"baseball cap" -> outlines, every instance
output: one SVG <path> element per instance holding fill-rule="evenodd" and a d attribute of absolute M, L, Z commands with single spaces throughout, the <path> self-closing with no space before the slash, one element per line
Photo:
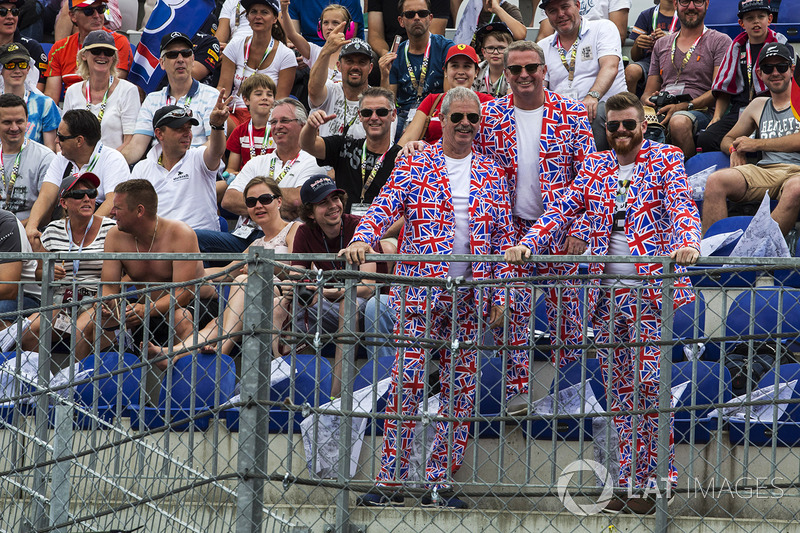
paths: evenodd
<path fill-rule="evenodd" d="M 176 31 L 165 34 L 162 38 L 160 47 L 160 51 L 162 54 L 166 47 L 167 47 L 176 41 L 182 41 L 186 43 L 190 49 L 194 47 L 190 37 L 185 34 L 181 32 Z"/>
<path fill-rule="evenodd" d="M 513 35 L 508 25 L 502 22 L 492 22 L 481 27 L 477 30 L 475 34 L 475 38 L 477 43 L 482 43 L 484 37 L 490 33 L 497 32 L 501 32 L 509 34 L 513 39 Z"/>
<path fill-rule="evenodd" d="M 360 39 L 354 38 L 340 50 L 339 57 L 340 58 L 350 55 L 359 54 L 372 58 L 372 49 L 368 43 Z"/>
<path fill-rule="evenodd" d="M 308 178 L 306 182 L 302 185 L 300 193 L 301 202 L 305 204 L 315 204 L 321 202 L 334 193 L 345 193 L 345 191 L 337 187 L 334 181 L 328 176 L 324 174 L 315 174 Z"/>
<path fill-rule="evenodd" d="M 771 12 L 770 4 L 770 0 L 740 0 L 738 3 L 738 18 L 741 19 L 744 14 L 753 11 L 761 10 Z"/>
<path fill-rule="evenodd" d="M 79 181 L 84 180 L 89 181 L 96 189 L 100 184 L 100 179 L 95 173 L 87 172 L 82 174 L 76 175 L 71 174 L 63 179 L 59 191 L 59 198 L 61 198 L 76 185 Z"/>
<path fill-rule="evenodd" d="M 192 116 L 192 109 L 186 109 L 182 106 L 174 105 L 168 105 L 159 109 L 154 113 L 153 120 L 153 125 L 154 129 L 164 127 L 177 128 L 190 121 L 194 125 L 199 125 L 199 121 Z"/>
<path fill-rule="evenodd" d="M 105 3 L 101 0 L 69 0 L 69 10 L 74 10 L 72 9 L 87 7 L 92 5 L 96 3 Z"/>
<path fill-rule="evenodd" d="M 4 64 L 16 60 L 26 60 L 30 61 L 30 55 L 27 49 L 21 44 L 12 42 L 6 45 L 0 46 L 0 64 Z"/>
<path fill-rule="evenodd" d="M 94 30 L 87 35 L 83 42 L 83 49 L 88 50 L 96 48 L 108 48 L 116 51 L 117 49 L 112 34 L 104 30 Z"/>
<path fill-rule="evenodd" d="M 794 63 L 794 52 L 792 48 L 782 43 L 772 42 L 764 45 L 760 52 L 758 59 L 759 63 L 773 57 L 780 57 Z"/>
<path fill-rule="evenodd" d="M 463 44 L 458 44 L 450 47 L 446 56 L 445 65 L 454 57 L 463 56 L 468 58 L 473 61 L 476 65 L 480 63 L 476 52 L 471 46 Z"/>
<path fill-rule="evenodd" d="M 273 9 L 278 15 L 281 11 L 281 8 L 279 0 L 241 0 L 240 3 L 245 10 L 249 10 L 253 5 L 259 4 L 266 5 Z"/>

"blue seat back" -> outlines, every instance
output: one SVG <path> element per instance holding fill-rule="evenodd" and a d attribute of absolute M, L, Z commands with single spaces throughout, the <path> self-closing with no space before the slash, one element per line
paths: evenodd
<path fill-rule="evenodd" d="M 232 358 L 224 354 L 215 354 L 199 353 L 185 356 L 176 361 L 171 370 L 172 374 L 170 383 L 169 376 L 165 374 L 159 399 L 159 407 L 163 408 L 167 406 L 167 397 L 171 397 L 171 408 L 190 409 L 193 397 L 196 408 L 214 406 L 216 393 L 219 392 L 218 403 L 224 403 L 232 397 L 235 389 L 236 373 L 235 366 Z"/>
<path fill-rule="evenodd" d="M 788 383 L 795 380 L 798 382 L 790 398 L 796 398 L 800 397 L 800 363 L 781 364 L 778 375 L 778 383 Z M 800 422 L 800 404 L 796 403 L 785 404 L 786 410 L 782 420 L 794 422 Z M 775 385 L 776 381 L 776 374 L 775 369 L 770 369 L 761 379 L 756 388 L 764 388 Z"/>
<path fill-rule="evenodd" d="M 730 165 L 730 159 L 727 154 L 720 152 L 709 152 L 705 153 L 700 153 L 687 160 L 685 164 L 686 175 L 689 176 L 716 165 L 717 169 L 728 168 Z M 734 23 L 738 24 L 738 20 L 734 12 Z"/>
<path fill-rule="evenodd" d="M 778 333 L 779 327 L 781 333 L 800 333 L 800 291 L 782 291 L 777 288 L 760 287 L 760 288 L 743 292 L 736 297 L 731 304 L 726 316 L 726 336 L 751 335 L 750 324 L 753 323 L 752 335 L 766 335 Z M 797 350 L 796 345 L 786 344 L 790 349 Z"/>
<path fill-rule="evenodd" d="M 585 363 L 586 368 L 585 373 L 585 380 L 589 383 L 598 402 L 603 409 L 606 409 L 607 404 L 606 399 L 606 393 L 599 358 L 586 358 Z M 582 383 L 582 361 L 579 360 L 568 363 L 564 367 L 557 371 L 557 375 L 551 388 L 551 393 L 555 391 L 556 379 L 558 384 L 558 390 L 562 391 L 570 387 Z"/>
<path fill-rule="evenodd" d="M 288 398 L 297 405 L 307 402 L 313 405 L 321 405 L 329 401 L 332 383 L 332 368 L 330 363 L 327 359 L 319 357 L 313 354 L 296 354 L 294 358 L 295 371 L 294 380 L 288 379 L 276 383 L 271 387 L 270 400 L 275 401 L 282 401 Z M 286 356 L 282 358 L 287 364 L 292 365 L 292 356 Z M 315 403 L 315 394 L 319 390 L 319 402 Z"/>
<path fill-rule="evenodd" d="M 97 391 L 97 405 L 102 406 L 113 406 L 117 404 L 119 390 L 121 389 L 122 407 L 127 407 L 132 404 L 138 404 L 142 371 L 141 367 L 131 369 L 142 361 L 133 353 L 123 353 L 121 362 L 118 352 L 104 352 L 96 355 L 92 353 L 81 362 L 82 370 L 93 369 L 92 375 L 104 375 L 127 368 L 129 369 L 88 383 L 81 384 L 76 387 L 76 392 L 85 406 L 92 406 L 95 398 L 95 391 Z M 120 379 L 122 384 L 120 388 Z"/>
<path fill-rule="evenodd" d="M 750 216 L 734 216 L 722 219 L 714 223 L 705 233 L 704 238 L 710 237 L 715 235 L 732 232 L 739 230 L 746 230 L 753 218 Z M 730 256 L 739 240 L 739 237 L 736 240 L 716 250 L 711 256 L 725 257 Z"/>
<path fill-rule="evenodd" d="M 690 382 L 676 399 L 676 407 L 706 405 L 730 401 L 732 397 L 731 386 L 731 377 L 728 369 L 717 362 L 703 361 L 686 361 L 673 364 L 672 369 L 672 388 L 686 381 Z M 708 407 L 703 409 L 688 411 L 677 411 L 675 415 L 676 420 L 689 420 L 694 412 L 696 419 L 706 417 L 713 408 Z"/>

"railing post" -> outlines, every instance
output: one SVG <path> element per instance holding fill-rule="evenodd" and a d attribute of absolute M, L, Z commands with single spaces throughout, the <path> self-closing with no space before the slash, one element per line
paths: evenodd
<path fill-rule="evenodd" d="M 51 490 L 51 498 L 49 514 L 51 526 L 69 520 L 69 504 L 71 492 L 70 473 L 71 461 L 63 461 L 55 464 L 52 469 Z M 58 405 L 54 406 L 55 414 L 55 422 L 53 442 L 53 455 L 56 459 L 72 455 L 72 450 L 74 430 L 73 421 L 73 407 L 69 405 Z M 53 530 L 58 533 L 68 530 L 60 528 Z"/>
<path fill-rule="evenodd" d="M 655 533 L 664 533 L 668 531 L 670 519 L 667 508 L 668 504 L 668 496 L 672 489 L 669 478 L 670 429 L 672 412 L 665 410 L 671 408 L 672 358 L 671 349 L 661 344 L 660 367 L 658 429 L 657 484 L 660 497 L 656 499 Z M 661 341 L 673 339 L 674 297 L 674 262 L 666 260 L 662 270 L 664 277 L 662 281 L 662 306 Z"/>
<path fill-rule="evenodd" d="M 274 251 L 256 247 L 250 249 L 248 259 L 248 276 L 245 291 L 245 301 L 243 331 L 241 393 L 242 401 L 266 402 L 269 398 L 270 386 L 270 371 L 272 334 L 264 329 L 272 329 Z M 237 495 L 236 533 L 258 533 L 262 532 L 264 491 L 267 460 L 268 429 L 267 408 L 262 404 L 257 403 L 241 407 L 239 432 L 238 471 L 240 478 Z"/>

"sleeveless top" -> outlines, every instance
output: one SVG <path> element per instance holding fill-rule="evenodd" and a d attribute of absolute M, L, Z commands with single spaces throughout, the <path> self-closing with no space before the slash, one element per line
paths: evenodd
<path fill-rule="evenodd" d="M 280 232 L 269 240 L 265 240 L 265 237 L 261 237 L 255 240 L 250 246 L 260 246 L 269 249 L 274 249 L 276 250 L 280 247 L 288 247 L 286 240 L 286 237 L 291 228 L 299 222 L 296 221 L 292 221 L 285 226 Z"/>
<path fill-rule="evenodd" d="M 772 99 L 769 99 L 765 105 L 759 121 L 759 138 L 764 139 L 783 137 L 800 131 L 800 124 L 794 116 L 791 105 L 779 112 L 775 109 Z M 761 159 L 757 165 L 761 166 L 778 163 L 800 165 L 800 154 L 792 152 L 772 152 L 764 151 Z"/>

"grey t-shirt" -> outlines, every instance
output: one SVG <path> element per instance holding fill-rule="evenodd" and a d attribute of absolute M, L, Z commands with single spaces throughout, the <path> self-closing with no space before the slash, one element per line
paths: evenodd
<path fill-rule="evenodd" d="M 2 155 L 3 170 L 2 183 L 0 187 L 0 206 L 16 215 L 21 220 L 28 218 L 31 209 L 38 196 L 44 177 L 55 155 L 53 151 L 41 144 L 30 140 L 22 152 L 18 174 L 9 195 L 9 182 L 12 178 L 12 172 L 16 155 Z"/>
<path fill-rule="evenodd" d="M 791 106 L 787 106 L 783 111 L 777 111 L 774 106 L 771 98 L 765 104 L 759 122 L 759 138 L 766 139 L 784 137 L 796 133 L 800 130 L 800 124 L 795 117 Z M 800 154 L 793 152 L 774 152 L 764 151 L 761 159 L 757 164 L 761 166 L 778 163 L 800 165 Z"/>

